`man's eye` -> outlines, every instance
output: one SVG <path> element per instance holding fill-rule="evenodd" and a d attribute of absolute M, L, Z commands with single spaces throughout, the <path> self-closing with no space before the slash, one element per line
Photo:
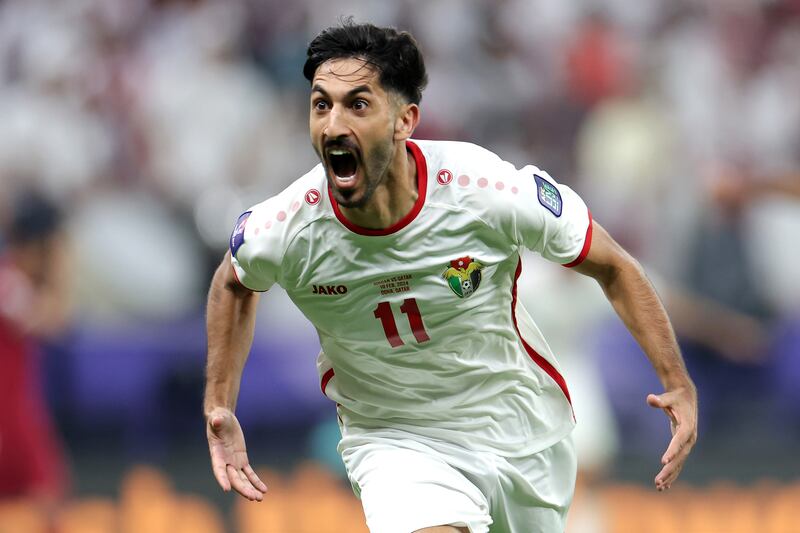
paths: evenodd
<path fill-rule="evenodd" d="M 359 99 L 354 101 L 352 105 L 353 109 L 357 111 L 361 111 L 367 108 L 368 104 L 365 100 L 361 99 Z"/>
<path fill-rule="evenodd" d="M 327 103 L 323 100 L 316 100 L 318 101 L 314 102 L 313 106 L 315 110 L 326 110 L 328 107 Z"/>

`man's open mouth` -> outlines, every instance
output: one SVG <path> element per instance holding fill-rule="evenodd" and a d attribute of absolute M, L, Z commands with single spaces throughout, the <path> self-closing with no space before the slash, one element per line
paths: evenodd
<path fill-rule="evenodd" d="M 356 173 L 358 169 L 358 160 L 355 154 L 352 150 L 345 148 L 333 148 L 328 151 L 328 160 L 338 186 L 346 186 L 355 181 Z"/>

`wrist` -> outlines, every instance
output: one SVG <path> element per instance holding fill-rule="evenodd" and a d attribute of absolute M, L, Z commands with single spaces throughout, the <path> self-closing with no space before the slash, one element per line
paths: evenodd
<path fill-rule="evenodd" d="M 234 415 L 233 408 L 226 405 L 218 404 L 206 404 L 204 407 L 204 415 L 206 422 L 213 416 L 224 414 L 229 414 Z"/>
<path fill-rule="evenodd" d="M 685 376 L 680 378 L 668 379 L 663 380 L 662 383 L 666 392 L 685 390 L 694 396 L 696 396 L 696 387 L 689 376 Z"/>

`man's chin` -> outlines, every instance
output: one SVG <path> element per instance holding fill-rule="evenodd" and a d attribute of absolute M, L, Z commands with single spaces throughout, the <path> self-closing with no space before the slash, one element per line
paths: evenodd
<path fill-rule="evenodd" d="M 333 196 L 339 206 L 348 209 L 365 207 L 368 199 L 366 194 L 359 194 L 359 191 L 342 191 L 334 187 L 331 187 L 333 194 Z"/>
<path fill-rule="evenodd" d="M 337 186 L 335 180 L 328 175 L 328 183 L 334 198 L 339 206 L 345 208 L 359 208 L 365 206 L 369 198 L 370 194 L 365 194 L 361 187 L 357 187 L 353 189 L 342 189 Z"/>

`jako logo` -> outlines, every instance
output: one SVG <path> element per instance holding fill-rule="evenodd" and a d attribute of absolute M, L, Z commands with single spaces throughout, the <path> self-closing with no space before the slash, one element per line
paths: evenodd
<path fill-rule="evenodd" d="M 348 290 L 346 286 L 342 285 L 312 285 L 312 294 L 329 295 L 341 295 L 346 294 Z"/>

